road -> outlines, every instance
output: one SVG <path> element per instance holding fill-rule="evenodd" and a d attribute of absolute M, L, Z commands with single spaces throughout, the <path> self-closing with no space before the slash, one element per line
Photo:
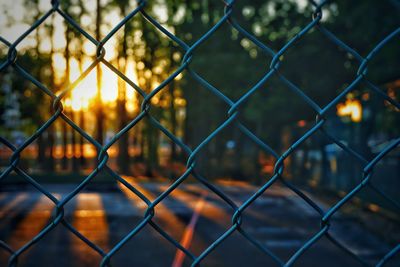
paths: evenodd
<path fill-rule="evenodd" d="M 320 216 L 301 199 L 289 190 L 278 186 L 273 186 L 250 206 L 243 216 L 242 228 L 264 246 L 268 248 L 283 261 L 287 261 L 298 249 L 320 229 Z M 197 256 L 222 235 L 231 225 L 232 209 L 214 194 L 198 184 L 183 184 L 156 207 L 154 220 L 173 237 Z M 113 188 L 90 188 L 81 192 L 65 206 L 65 219 L 75 227 L 78 231 L 104 250 L 108 252 L 136 226 L 142 221 L 147 205 L 124 187 L 120 185 Z M 33 188 L 25 187 L 17 190 L 5 189 L 0 193 L 0 238 L 14 249 L 18 249 L 31 239 L 51 221 L 54 204 Z M 24 252 L 19 259 L 18 266 L 55 266 L 59 267 L 74 266 L 98 266 L 102 257 L 60 224 L 30 249 Z M 112 266 L 190 266 L 192 260 L 178 252 L 176 248 L 150 226 L 146 225 L 142 230 L 125 244 L 111 259 Z M 365 229 L 357 220 L 339 214 L 332 219 L 330 233 L 370 264 L 374 264 L 392 248 L 378 237 Z M 238 233 L 234 233 L 201 262 L 201 266 L 279 266 L 270 257 L 259 250 Z M 324 236 L 296 262 L 295 266 L 362 266 L 344 252 L 331 244 Z M 256 188 L 243 183 L 218 185 L 238 206 L 244 202 Z M 152 200 L 167 188 L 167 183 L 135 183 L 132 178 L 130 182 L 135 186 L 147 197 Z M 73 190 L 74 185 L 43 185 L 59 199 Z M 0 266 L 6 266 L 10 253 L 0 250 Z M 398 257 L 387 266 L 400 266 L 400 261 Z"/>

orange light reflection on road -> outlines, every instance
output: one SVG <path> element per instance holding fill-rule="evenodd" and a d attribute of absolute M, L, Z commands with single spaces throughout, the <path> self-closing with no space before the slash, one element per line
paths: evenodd
<path fill-rule="evenodd" d="M 16 227 L 12 233 L 9 240 L 7 242 L 12 248 L 16 249 L 21 247 L 35 237 L 49 222 L 51 215 L 52 209 L 54 208 L 55 204 L 45 196 L 43 194 L 37 203 L 32 207 L 27 215 L 23 219 Z M 53 195 L 58 198 L 57 194 Z M 26 253 L 22 255 L 26 257 Z"/>
<path fill-rule="evenodd" d="M 106 217 L 106 213 L 103 207 L 100 194 L 95 193 L 82 193 L 77 195 L 76 199 L 77 203 L 73 216 L 72 224 L 78 231 L 92 242 L 101 248 L 105 251 L 109 251 L 109 228 Z M 92 266 L 98 264 L 101 260 L 102 257 L 85 243 L 81 240 L 71 233 L 74 237 L 72 240 L 72 250 L 79 263 L 85 266 Z"/>

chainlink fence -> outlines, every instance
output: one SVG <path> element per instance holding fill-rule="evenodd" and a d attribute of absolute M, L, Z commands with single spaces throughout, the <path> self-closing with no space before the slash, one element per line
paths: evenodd
<path fill-rule="evenodd" d="M 9 166 L 1 173 L 0 182 L 13 171 L 21 176 L 55 204 L 55 210 L 50 223 L 31 240 L 16 250 L 3 241 L 0 242 L 1 248 L 10 254 L 9 266 L 16 266 L 20 256 L 60 224 L 85 243 L 102 257 L 101 266 L 109 266 L 112 256 L 146 226 L 150 226 L 192 260 L 192 266 L 196 266 L 231 235 L 235 232 L 239 233 L 247 240 L 281 266 L 292 266 L 300 256 L 308 250 L 324 236 L 334 245 L 347 253 L 364 265 L 369 264 L 338 240 L 330 231 L 330 218 L 340 211 L 341 207 L 367 187 L 377 192 L 399 209 L 399 204 L 377 188 L 373 176 L 374 167 L 381 161 L 383 157 L 395 149 L 400 143 L 400 138 L 395 139 L 370 161 L 342 142 L 323 127 L 327 120 L 325 115 L 337 105 L 350 92 L 359 84 L 363 84 L 399 110 L 400 104 L 367 79 L 368 64 L 388 42 L 400 35 L 400 27 L 382 39 L 367 55 L 361 55 L 337 37 L 325 27 L 321 21 L 327 1 L 310 1 L 314 11 L 309 23 L 278 51 L 272 49 L 238 24 L 233 15 L 236 1 L 224 1 L 225 8 L 223 17 L 200 38 L 191 44 L 186 43 L 165 28 L 144 10 L 148 1 L 138 1 L 135 9 L 131 12 L 101 40 L 97 40 L 88 33 L 63 10 L 58 1 L 52 0 L 52 7 L 12 44 L 1 36 L 0 41 L 8 47 L 8 55 L 6 61 L 0 63 L 0 72 L 4 72 L 7 68 L 13 68 L 21 77 L 30 81 L 52 99 L 53 114 L 40 128 L 21 145 L 17 147 L 1 136 L 0 141 L 12 151 Z M 80 233 L 77 229 L 64 219 L 64 206 L 87 186 L 101 170 L 105 170 L 117 181 L 121 183 L 146 203 L 147 209 L 140 223 L 135 227 L 109 251 L 105 251 Z M 107 162 L 109 158 L 108 149 L 139 122 L 147 118 L 152 125 L 176 143 L 187 155 L 186 171 L 152 202 L 145 195 L 110 168 Z M 71 26 L 97 47 L 96 58 L 83 72 L 80 77 L 68 85 L 57 95 L 20 66 L 17 61 L 17 47 L 30 33 L 36 29 L 54 13 L 58 14 Z M 99 64 L 103 64 L 122 79 L 142 97 L 141 112 L 110 140 L 103 146 L 71 120 L 63 111 L 63 99 Z M 63 120 L 88 141 L 97 148 L 98 156 L 97 167 L 70 193 L 59 200 L 19 166 L 20 154 L 57 120 Z M 238 127 L 245 136 L 250 139 L 262 150 L 277 158 L 272 177 L 265 177 L 265 182 L 255 193 L 239 206 L 198 172 L 195 168 L 199 152 L 226 127 Z M 199 255 L 194 255 L 166 232 L 154 221 L 155 207 L 191 175 L 224 201 L 233 211 L 232 226 Z M 361 182 L 329 209 L 325 211 L 316 203 L 284 177 L 284 162 L 296 149 L 316 132 L 320 132 L 344 151 L 363 165 Z M 320 229 L 285 262 L 257 240 L 242 227 L 242 214 L 256 199 L 278 181 L 299 196 L 313 209 L 319 213 L 320 221 Z M 104 46 L 110 38 L 134 16 L 142 16 L 172 41 L 185 51 L 180 67 L 151 92 L 147 93 L 104 58 L 105 52 Z M 284 55 L 312 29 L 318 30 L 334 44 L 347 52 L 359 61 L 359 67 L 351 83 L 326 106 L 321 107 L 302 90 L 282 75 L 279 71 Z M 230 25 L 259 48 L 272 59 L 270 66 L 258 83 L 251 88 L 237 100 L 232 100 L 190 68 L 191 61 L 196 55 L 196 49 L 210 38 L 224 24 Z M 192 76 L 206 90 L 230 106 L 226 113 L 226 120 L 196 147 L 190 148 L 163 126 L 149 112 L 151 108 L 151 99 L 158 94 L 181 73 Z M 276 152 L 267 144 L 258 137 L 237 118 L 243 104 L 273 76 L 277 78 L 298 96 L 298 101 L 303 101 L 314 110 L 316 118 L 314 125 L 281 155 Z M 400 251 L 400 244 L 389 251 L 375 266 L 383 266 Z"/>

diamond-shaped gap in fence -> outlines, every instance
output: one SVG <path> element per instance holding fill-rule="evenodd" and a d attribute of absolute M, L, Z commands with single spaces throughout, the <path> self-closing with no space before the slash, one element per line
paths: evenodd
<path fill-rule="evenodd" d="M 203 79 L 215 87 L 232 100 L 237 99 L 264 77 L 269 71 L 269 65 L 272 58 L 268 55 L 263 54 L 259 48 L 253 44 L 246 38 L 237 33 L 228 23 L 224 24 L 214 33 L 210 37 L 205 43 L 201 44 L 195 52 L 189 68 L 197 73 Z M 244 79 L 241 75 L 242 71 L 251 67 L 254 71 Z M 220 39 L 229 40 L 229 42 L 221 42 Z M 205 62 L 210 66 L 204 69 Z M 227 50 L 232 53 L 226 54 Z"/>
<path fill-rule="evenodd" d="M 158 101 L 170 106 L 172 109 L 172 104 L 180 110 L 172 112 L 162 104 L 158 106 L 155 102 L 150 107 L 150 112 L 146 113 L 147 116 L 140 120 L 134 128 L 133 141 L 136 150 L 140 151 L 145 157 L 141 156 L 134 151 L 130 154 L 136 165 L 132 170 L 133 176 L 141 176 L 145 178 L 157 179 L 157 181 L 165 181 L 165 177 L 171 180 L 179 180 L 183 181 L 190 174 L 184 164 L 184 160 L 188 160 L 191 149 L 183 142 L 187 142 L 182 134 L 183 128 L 182 121 L 186 115 L 185 109 L 186 103 L 181 91 L 170 87 L 174 91 L 169 91 L 168 95 L 162 95 Z M 155 145 L 157 142 L 161 145 L 161 149 L 155 150 Z M 143 136 L 146 136 L 152 140 L 144 142 Z M 155 108 L 157 112 L 152 112 Z M 172 123 L 175 118 L 175 124 Z M 171 84 L 168 86 L 176 86 Z M 142 116 L 145 113 L 141 112 Z M 143 101 L 141 105 L 143 108 Z"/>
<path fill-rule="evenodd" d="M 281 65 L 278 71 L 281 76 L 281 83 L 288 87 L 295 87 L 321 107 L 328 104 L 355 79 L 360 62 L 349 53 L 329 42 L 320 32 L 314 30 L 303 37 L 292 49 L 288 49 L 281 58 Z M 330 63 L 327 64 L 328 58 Z M 301 72 L 298 71 L 301 67 Z M 299 50 L 303 53 L 298 52 Z"/>
<path fill-rule="evenodd" d="M 235 193 L 243 192 L 244 188 L 248 194 L 253 193 L 254 188 L 244 182 L 234 181 L 236 179 L 249 179 L 257 183 L 263 183 L 268 181 L 262 177 L 271 177 L 275 161 L 270 147 L 255 135 L 248 133 L 249 129 L 241 123 L 240 128 L 243 132 L 239 132 L 236 124 L 220 132 L 216 137 L 212 139 L 208 145 L 215 148 L 207 152 L 207 158 L 193 176 L 199 182 L 207 182 L 210 177 L 219 179 L 215 183 L 211 182 L 210 186 L 214 186 L 215 189 L 222 192 L 227 198 L 231 197 L 231 194 L 236 192 L 224 189 L 229 189 L 229 185 L 236 186 L 242 189 Z M 242 196 L 239 203 L 244 201 L 247 197 Z M 222 167 L 227 171 L 218 171 Z M 198 153 L 201 157 L 202 152 Z"/>
<path fill-rule="evenodd" d="M 108 132 L 105 145 L 110 158 L 107 163 L 109 167 L 125 175 L 130 175 L 143 179 L 151 177 L 155 178 L 159 176 L 164 176 L 159 164 L 159 160 L 163 155 L 158 156 L 160 151 L 156 150 L 156 143 L 150 143 L 144 140 L 146 137 L 153 138 L 152 140 L 158 142 L 159 132 L 148 120 L 145 112 L 134 110 L 134 112 L 128 115 L 125 121 L 118 121 L 117 125 L 113 124 L 112 127 L 115 128 Z M 116 112 L 109 112 L 107 117 L 110 124 L 113 123 L 112 118 L 118 118 L 119 114 L 117 110 Z M 147 166 L 145 165 L 151 161 L 152 166 Z M 148 153 L 158 153 L 156 154 L 152 154 L 153 158 Z"/>
<path fill-rule="evenodd" d="M 266 174 L 268 175 L 272 173 L 275 162 L 268 143 L 264 143 L 260 146 L 255 142 L 262 142 L 260 132 L 249 134 L 254 125 L 240 122 L 240 115 L 238 120 L 233 122 L 211 139 L 209 143 L 201 149 L 196 157 L 196 170 L 207 179 L 230 180 L 235 180 L 239 181 L 243 179 L 257 183 L 259 183 L 262 176 Z"/>
<path fill-rule="evenodd" d="M 100 48 L 98 47 L 93 48 L 86 45 L 91 43 L 100 46 L 105 54 L 100 57 L 110 62 L 116 55 L 116 39 L 113 35 L 126 31 L 123 29 L 126 29 L 130 35 L 132 33 L 128 31 L 128 25 L 131 31 L 134 27 L 133 22 L 137 17 L 141 17 L 139 13 L 145 4 L 145 3 L 132 2 L 134 4 L 126 3 L 122 5 L 115 3 L 105 3 L 99 2 L 98 5 L 90 2 L 89 4 L 81 3 L 78 8 L 70 9 L 70 4 L 62 2 L 56 11 L 63 18 L 65 23 L 74 31 L 84 34 L 86 38 L 86 42 L 83 47 L 86 53 L 91 56 L 95 56 L 101 51 L 96 51 Z M 116 9 L 111 12 L 108 16 L 103 16 L 103 9 L 112 6 L 110 5 L 115 5 Z M 88 13 L 92 12 L 96 13 L 98 8 L 101 13 L 96 16 L 89 16 Z M 101 24 L 98 30 L 94 27 L 98 22 Z M 132 39 L 131 36 L 127 36 L 128 42 L 132 43 Z"/>
<path fill-rule="evenodd" d="M 222 178 L 231 175 L 235 171 L 231 167 L 227 172 L 221 167 L 229 167 L 230 163 L 229 154 L 232 145 L 234 141 L 231 132 L 235 127 L 233 119 L 225 120 L 213 129 L 214 126 L 209 127 L 214 130 L 210 135 L 204 137 L 200 140 L 198 145 L 194 148 L 192 153 L 188 159 L 193 163 L 195 161 L 194 170 L 200 175 L 204 175 L 206 180 L 216 178 Z M 208 127 L 212 125 L 210 121 L 207 125 Z M 209 131 L 209 129 L 204 129 L 205 131 Z"/>
<path fill-rule="evenodd" d="M 102 59 L 103 64 L 110 65 L 109 68 L 121 73 L 138 85 L 148 94 L 154 87 L 154 83 L 159 83 L 164 80 L 179 67 L 182 56 L 185 50 L 177 43 L 162 32 L 148 21 L 141 14 L 137 14 L 133 17 L 129 19 L 125 25 L 115 32 L 111 31 L 107 34 L 112 34 L 104 38 L 108 41 L 104 44 L 105 54 L 103 61 Z"/>
<path fill-rule="evenodd" d="M 136 144 L 133 152 L 129 150 L 126 154 L 130 157 L 136 157 L 147 146 L 139 143 L 151 131 L 153 134 L 158 135 L 158 130 L 150 124 L 146 116 L 149 109 L 156 118 L 160 115 L 164 116 L 166 110 L 175 96 L 171 88 L 172 86 L 177 87 L 176 83 L 181 78 L 179 67 L 174 65 L 177 61 L 173 57 L 177 52 L 174 48 L 165 55 L 153 55 L 160 57 L 158 66 L 150 66 L 142 61 L 134 62 L 131 55 L 126 58 L 119 58 L 122 62 L 122 69 L 119 69 L 110 62 L 103 60 L 103 71 L 109 73 L 108 77 L 112 77 L 118 80 L 111 84 L 102 92 L 106 94 L 115 93 L 116 102 L 110 102 L 111 112 L 107 112 L 106 119 L 107 123 L 113 127 L 115 131 L 109 133 L 106 141 L 109 142 L 110 148 L 117 147 L 121 148 L 121 145 L 132 142 Z M 152 96 L 145 100 L 147 94 L 153 94 Z M 134 159 L 138 164 L 140 160 Z M 170 82 L 164 81 L 170 78 Z M 164 69 L 169 72 L 163 73 Z M 172 58 L 165 57 L 170 55 Z M 179 100 L 183 101 L 182 96 Z M 146 100 L 147 104 L 143 106 Z M 132 161 L 128 158 L 127 161 Z M 148 110 L 147 106 L 150 105 Z M 178 93 L 183 94 L 179 91 Z"/>
<path fill-rule="evenodd" d="M 296 136 L 298 138 L 316 125 L 315 118 L 317 114 L 317 107 L 304 100 L 301 96 L 297 94 L 285 85 L 281 81 L 276 75 L 273 75 L 268 82 L 263 85 L 260 89 L 248 97 L 238 109 L 239 113 L 238 119 L 251 131 L 259 138 L 271 147 L 276 153 L 281 154 L 290 144 L 291 136 L 293 141 Z M 299 131 L 292 132 L 296 127 Z"/>
<path fill-rule="evenodd" d="M 188 122 L 187 127 L 188 131 L 187 135 L 184 139 L 187 145 L 193 150 L 197 146 L 211 134 L 229 118 L 226 114 L 229 107 L 225 102 L 217 98 L 214 93 L 209 91 L 190 77 L 189 80 L 183 82 L 193 85 L 183 90 L 183 97 L 186 101 L 185 118 Z M 204 115 L 199 117 L 199 112 Z M 185 77 L 189 77 L 186 72 L 185 73 Z M 194 88 L 199 89 L 196 93 Z"/>
<path fill-rule="evenodd" d="M 174 181 L 170 186 L 173 191 L 170 193 L 173 193 L 178 190 L 181 192 L 184 192 L 181 190 L 174 187 L 177 186 L 179 181 L 177 180 L 184 181 L 181 179 L 187 179 L 191 181 L 193 181 L 194 180 L 190 178 L 190 176 L 187 178 L 185 178 L 186 173 L 187 175 L 187 171 L 186 169 L 184 176 L 180 176 L 180 178 L 179 179 Z M 204 181 L 204 178 L 201 178 L 203 183 L 208 181 Z M 194 175 L 198 178 L 196 179 L 200 179 L 198 177 L 200 176 L 196 175 Z M 165 196 L 166 191 L 164 191 L 163 193 Z M 162 197 L 162 195 L 159 195 L 158 198 Z M 215 186 L 214 188 L 211 190 L 215 190 Z M 167 188 L 166 184 L 165 187 L 166 188 Z M 162 199 L 159 200 L 163 201 Z"/>

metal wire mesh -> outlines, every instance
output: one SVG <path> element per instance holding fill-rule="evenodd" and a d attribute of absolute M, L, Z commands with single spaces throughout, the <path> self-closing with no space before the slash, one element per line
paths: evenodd
<path fill-rule="evenodd" d="M 364 265 L 369 265 L 361 257 L 355 254 L 330 233 L 330 218 L 362 190 L 367 187 L 377 192 L 398 207 L 400 205 L 380 191 L 374 184 L 372 172 L 378 162 L 400 144 L 400 138 L 395 139 L 372 160 L 368 160 L 324 129 L 327 112 L 334 108 L 342 99 L 358 85 L 362 83 L 399 110 L 400 104 L 390 97 L 367 78 L 368 64 L 390 40 L 400 35 L 400 27 L 382 39 L 367 55 L 362 56 L 328 30 L 321 22 L 325 1 L 317 2 L 311 1 L 314 11 L 311 21 L 278 51 L 274 51 L 238 24 L 233 15 L 235 1 L 224 1 L 224 16 L 209 30 L 191 45 L 186 43 L 170 32 L 145 11 L 147 0 L 138 1 L 137 7 L 124 18 L 101 40 L 96 40 L 65 12 L 61 9 L 58 1 L 52 0 L 52 7 L 12 44 L 0 36 L 0 41 L 8 47 L 8 59 L 0 64 L 0 73 L 11 67 L 22 77 L 30 81 L 52 99 L 53 114 L 40 128 L 21 145 L 17 147 L 1 136 L 0 142 L 13 151 L 8 167 L 1 173 L 0 182 L 13 171 L 21 176 L 55 204 L 55 209 L 51 222 L 32 239 L 17 250 L 12 249 L 7 243 L 1 241 L 0 245 L 2 249 L 10 253 L 9 266 L 16 266 L 19 258 L 23 253 L 43 238 L 57 226 L 62 225 L 84 242 L 102 257 L 101 266 L 108 266 L 113 255 L 148 224 L 192 260 L 192 266 L 197 266 L 219 245 L 235 232 L 239 233 L 261 251 L 269 256 L 280 266 L 290 266 L 324 236 L 333 244 L 350 255 Z M 64 206 L 84 189 L 101 170 L 108 172 L 116 181 L 120 182 L 146 203 L 147 209 L 140 223 L 112 248 L 108 252 L 93 243 L 64 219 Z M 108 166 L 108 149 L 132 128 L 145 118 L 149 119 L 153 125 L 185 151 L 188 157 L 185 172 L 172 183 L 165 191 L 152 201 Z M 67 86 L 57 95 L 20 66 L 17 61 L 17 46 L 54 13 L 58 13 L 71 26 L 97 47 L 96 58 L 81 76 Z M 103 64 L 122 79 L 143 98 L 140 113 L 103 146 L 70 119 L 63 111 L 63 99 L 99 64 Z M 226 127 L 238 127 L 245 136 L 250 139 L 262 150 L 275 156 L 276 162 L 272 177 L 266 177 L 265 182 L 258 190 L 241 205 L 237 206 L 231 199 L 195 170 L 196 160 L 201 150 Z M 20 154 L 57 120 L 63 120 L 90 143 L 96 147 L 98 152 L 98 162 L 96 168 L 71 192 L 59 200 L 19 166 Z M 326 212 L 283 176 L 284 162 L 298 147 L 317 132 L 320 132 L 363 165 L 362 181 Z M 190 174 L 233 209 L 232 226 L 199 255 L 195 255 L 172 237 L 154 221 L 155 209 L 168 195 L 187 179 Z M 257 240 L 242 227 L 242 214 L 256 199 L 278 181 L 302 198 L 307 204 L 318 212 L 320 220 L 320 229 L 285 262 Z M 142 16 L 156 28 L 185 51 L 181 64 L 170 76 L 148 94 L 104 58 L 105 52 L 104 46 L 116 32 L 135 16 Z M 356 58 L 360 65 L 352 82 L 326 106 L 321 107 L 302 90 L 282 75 L 279 71 L 283 55 L 307 34 L 311 29 L 316 29 L 326 36 L 330 41 Z M 228 24 L 272 58 L 270 68 L 258 82 L 236 101 L 229 98 L 189 67 L 198 47 L 209 39 L 224 24 Z M 227 119 L 195 148 L 190 148 L 175 136 L 150 114 L 151 99 L 160 92 L 179 75 L 184 72 L 191 76 L 207 90 L 230 106 L 227 112 Z M 291 90 L 298 95 L 298 101 L 303 101 L 314 110 L 316 117 L 315 125 L 280 155 L 237 119 L 241 106 L 267 81 L 273 76 L 277 77 Z M 382 266 L 400 251 L 400 245 L 397 245 L 384 256 L 375 266 Z"/>

